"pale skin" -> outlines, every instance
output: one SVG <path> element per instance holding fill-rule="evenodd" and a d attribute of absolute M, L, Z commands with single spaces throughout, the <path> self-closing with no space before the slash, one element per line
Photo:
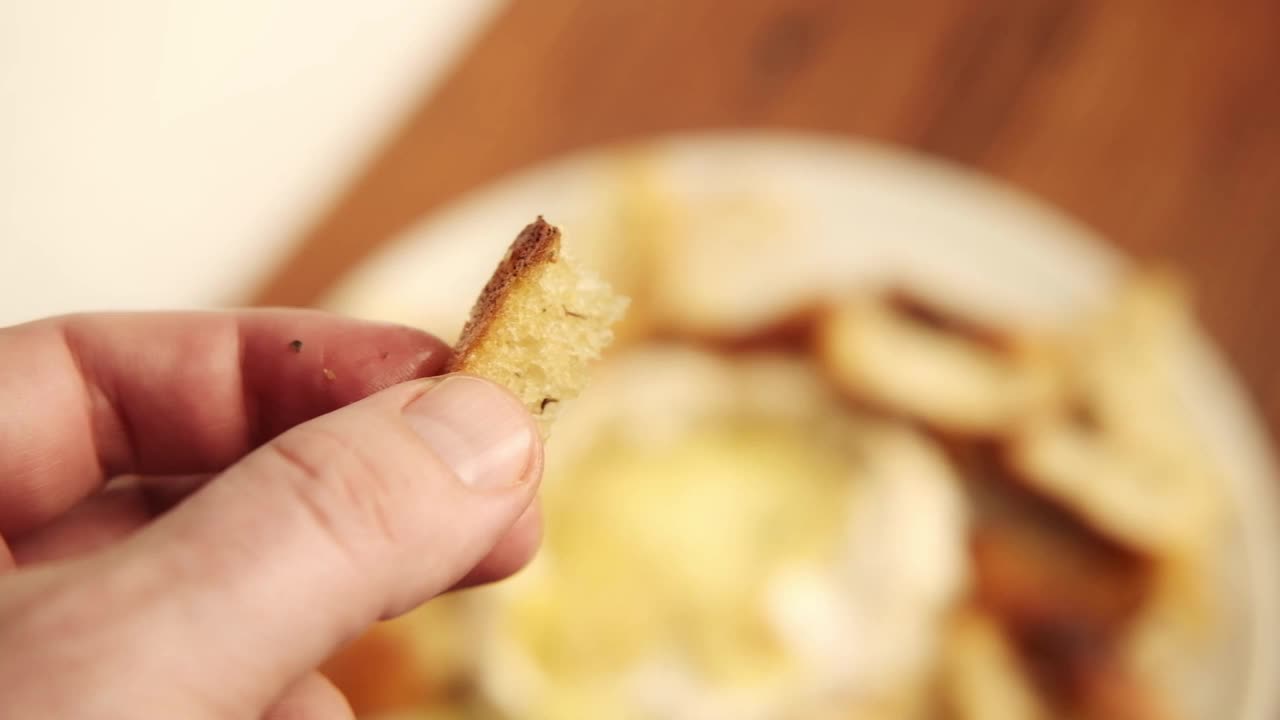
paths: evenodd
<path fill-rule="evenodd" d="M 373 622 L 400 614 L 451 588 L 504 578 L 527 562 L 539 542 L 540 520 L 535 499 L 543 453 L 531 420 L 515 399 L 479 379 L 437 378 L 450 350 L 431 335 L 402 327 L 364 323 L 316 312 L 273 311 L 69 316 L 0 329 L 0 717 L 350 718 L 349 704 L 314 668 Z"/>

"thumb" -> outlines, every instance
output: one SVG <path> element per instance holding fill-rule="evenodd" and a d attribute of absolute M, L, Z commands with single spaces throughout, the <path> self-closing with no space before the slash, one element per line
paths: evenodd
<path fill-rule="evenodd" d="M 69 567 L 68 572 L 94 571 L 93 602 L 111 612 L 71 631 L 77 657 L 112 657 L 111 665 L 125 671 L 106 688 L 84 688 L 69 698 L 108 692 L 117 708 L 145 699 L 149 707 L 170 707 L 185 716 L 205 704 L 218 714 L 251 715 L 264 709 L 284 688 L 373 621 L 398 614 L 449 588 L 484 557 L 532 501 L 541 471 L 541 446 L 531 419 L 516 399 L 487 381 L 465 376 L 450 376 L 397 386 L 290 430 L 243 459 L 173 511 L 97 560 L 95 568 Z"/>

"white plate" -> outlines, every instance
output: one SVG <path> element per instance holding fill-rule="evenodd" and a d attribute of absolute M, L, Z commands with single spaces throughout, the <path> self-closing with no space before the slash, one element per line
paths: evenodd
<path fill-rule="evenodd" d="M 812 286 L 838 288 L 855 281 L 891 278 L 920 284 L 989 317 L 1027 323 L 1057 323 L 1103 299 L 1125 263 L 1092 232 L 1024 195 L 977 175 L 929 159 L 880 146 L 826 138 L 766 133 L 718 133 L 674 137 L 644 143 L 641 152 L 673 195 L 698 199 L 733 189 L 749 189 L 784 211 L 794 257 L 811 259 L 802 269 Z M 520 173 L 473 194 L 428 219 L 353 272 L 332 293 L 324 305 L 354 315 L 425 326 L 448 338 L 459 330 L 469 305 L 515 232 L 539 213 L 572 231 L 576 224 L 590 224 L 616 191 L 619 157 L 634 157 L 638 146 L 582 152 Z M 1239 603 L 1228 631 L 1228 655 L 1220 659 L 1203 658 L 1201 670 L 1219 675 L 1201 701 L 1206 719 L 1270 720 L 1280 715 L 1280 511 L 1274 466 L 1262 424 L 1216 349 L 1202 336 L 1188 366 L 1188 389 L 1200 411 L 1204 435 L 1228 479 L 1233 539 L 1224 582 Z M 1224 701 L 1237 707 L 1224 715 Z"/>

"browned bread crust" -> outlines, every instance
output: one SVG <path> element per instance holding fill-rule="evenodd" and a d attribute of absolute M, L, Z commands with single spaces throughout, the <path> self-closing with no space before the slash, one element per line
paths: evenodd
<path fill-rule="evenodd" d="M 555 262 L 559 257 L 561 236 L 559 229 L 539 217 L 521 231 L 479 296 L 456 344 L 454 355 L 446 366 L 446 372 L 465 372 L 468 368 L 468 361 L 500 316 L 504 302 L 519 280 L 538 266 Z"/>

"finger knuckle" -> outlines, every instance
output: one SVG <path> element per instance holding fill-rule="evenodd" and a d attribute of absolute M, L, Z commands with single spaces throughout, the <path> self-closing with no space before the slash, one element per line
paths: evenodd
<path fill-rule="evenodd" d="M 398 545 L 403 539 L 403 524 L 396 522 L 396 509 L 405 503 L 397 489 L 402 486 L 395 468 L 375 449 L 367 447 L 343 434 L 318 427 L 299 427 L 282 436 L 267 446 L 276 462 L 286 468 L 284 475 L 290 480 L 288 488 L 309 520 L 347 554 L 363 558 L 365 553 L 390 545 Z"/>

